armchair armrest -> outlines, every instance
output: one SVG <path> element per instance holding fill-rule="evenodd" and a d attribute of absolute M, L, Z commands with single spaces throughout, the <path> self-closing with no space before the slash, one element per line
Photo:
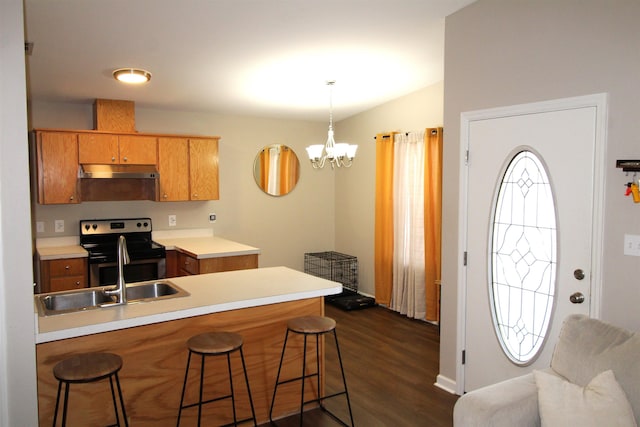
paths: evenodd
<path fill-rule="evenodd" d="M 540 418 L 538 408 L 537 388 L 533 373 L 524 375 L 475 390 L 463 395 L 456 403 L 454 410 L 454 427 L 511 427 L 515 426 L 522 427 L 540 427 Z"/>

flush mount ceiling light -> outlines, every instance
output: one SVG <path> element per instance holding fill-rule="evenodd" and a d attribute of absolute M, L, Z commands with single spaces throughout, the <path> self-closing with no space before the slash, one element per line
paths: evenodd
<path fill-rule="evenodd" d="M 319 144 L 310 146 L 306 148 L 310 160 L 313 168 L 318 169 L 323 168 L 328 160 L 333 170 L 334 166 L 341 167 L 350 167 L 356 154 L 357 145 L 352 145 L 345 143 L 335 143 L 332 116 L 332 88 L 336 81 L 327 81 L 330 93 L 329 96 L 330 100 L 329 105 L 329 125 L 327 142 L 323 145 Z"/>
<path fill-rule="evenodd" d="M 132 84 L 140 84 L 148 82 L 151 78 L 151 73 L 147 71 L 142 69 L 128 68 L 121 68 L 113 71 L 113 75 L 115 79 L 121 82 Z"/>

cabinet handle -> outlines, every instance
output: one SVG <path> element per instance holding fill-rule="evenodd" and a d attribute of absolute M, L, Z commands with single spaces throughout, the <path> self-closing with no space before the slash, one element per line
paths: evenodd
<path fill-rule="evenodd" d="M 74 196 L 72 196 L 74 195 L 70 196 L 69 200 L 72 201 L 74 200 Z"/>
<path fill-rule="evenodd" d="M 70 269 L 70 265 L 66 265 L 65 268 L 65 270 L 69 270 Z"/>
<path fill-rule="evenodd" d="M 196 193 L 194 193 L 193 196 L 194 198 L 198 198 L 198 194 Z"/>
<path fill-rule="evenodd" d="M 116 161 L 116 158 L 114 157 L 112 157 L 111 161 L 114 162 Z"/>
<path fill-rule="evenodd" d="M 129 159 L 125 156 L 123 159 L 125 162 Z"/>
<path fill-rule="evenodd" d="M 163 199 L 164 197 L 165 199 L 169 197 L 168 196 L 165 192 L 163 195 Z"/>

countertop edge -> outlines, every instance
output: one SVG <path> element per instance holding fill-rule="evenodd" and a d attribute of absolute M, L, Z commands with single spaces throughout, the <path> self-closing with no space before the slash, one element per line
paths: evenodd
<path fill-rule="evenodd" d="M 36 344 L 56 341 L 135 327 L 209 314 L 240 309 L 312 298 L 340 293 L 343 286 L 339 284 L 334 287 L 309 291 L 242 300 L 167 312 L 100 323 L 73 328 L 41 333 L 37 333 L 35 337 Z M 36 325 L 38 317 L 36 312 Z"/>

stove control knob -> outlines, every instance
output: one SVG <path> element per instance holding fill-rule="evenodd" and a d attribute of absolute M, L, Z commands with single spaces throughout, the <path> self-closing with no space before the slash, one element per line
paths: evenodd
<path fill-rule="evenodd" d="M 148 223 L 146 222 L 144 222 L 144 226 L 145 228 L 148 227 Z"/>
<path fill-rule="evenodd" d="M 138 229 L 139 228 L 141 227 L 141 223 L 139 221 L 137 224 Z"/>
<path fill-rule="evenodd" d="M 92 227 L 95 231 L 96 230 L 98 226 L 96 225 L 98 224 L 93 224 Z"/>
<path fill-rule="evenodd" d="M 88 231 L 90 229 L 90 225 L 89 224 L 85 224 L 84 228 Z"/>

